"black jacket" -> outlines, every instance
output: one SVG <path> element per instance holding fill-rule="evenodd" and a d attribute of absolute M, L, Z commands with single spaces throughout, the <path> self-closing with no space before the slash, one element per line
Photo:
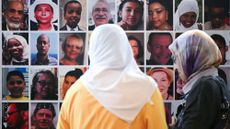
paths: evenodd
<path fill-rule="evenodd" d="M 203 77 L 197 80 L 193 87 L 189 92 L 188 96 L 186 97 L 186 101 L 183 108 L 178 117 L 178 120 L 174 129 L 213 129 L 217 120 L 218 120 L 218 114 L 220 110 L 221 98 L 221 90 L 220 86 L 222 86 L 222 88 L 226 88 L 226 86 L 225 82 L 221 78 L 217 76 L 215 80 L 212 76 L 206 76 L 208 77 Z"/>

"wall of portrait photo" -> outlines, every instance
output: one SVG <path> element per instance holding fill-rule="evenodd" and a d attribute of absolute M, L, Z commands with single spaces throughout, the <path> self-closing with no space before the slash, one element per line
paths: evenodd
<path fill-rule="evenodd" d="M 1 16 L 0 27 L 0 54 L 0 85 L 0 118 L 1 116 L 0 126 L 6 128 L 12 125 L 7 119 L 9 112 L 15 112 L 15 117 L 24 122 L 17 122 L 15 119 L 16 126 L 11 128 L 21 127 L 24 129 L 40 127 L 39 118 L 40 109 L 45 109 L 43 113 L 48 113 L 50 117 L 46 126 L 52 128 L 56 127 L 58 113 L 66 93 L 73 83 L 74 84 L 87 69 L 90 63 L 88 56 L 88 50 L 91 32 L 98 26 L 105 24 L 116 24 L 120 26 L 125 30 L 131 46 L 135 60 L 142 71 L 156 80 L 164 100 L 167 111 L 167 123 L 170 127 L 177 114 L 177 108 L 181 103 L 183 94 L 181 92 L 183 85 L 178 81 L 179 77 L 177 73 L 171 57 L 172 54 L 167 47 L 175 40 L 177 36 L 188 30 L 195 29 L 199 29 L 204 31 L 213 38 L 221 52 L 223 60 L 218 71 L 221 76 L 226 82 L 230 93 L 230 15 L 229 0 L 131 0 L 28 0 L 2 0 L 0 3 Z M 167 80 L 161 83 L 161 79 Z"/>

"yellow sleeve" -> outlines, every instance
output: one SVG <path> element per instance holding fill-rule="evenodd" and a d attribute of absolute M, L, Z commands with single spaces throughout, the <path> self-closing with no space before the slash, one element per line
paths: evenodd
<path fill-rule="evenodd" d="M 157 88 L 153 95 L 152 96 L 152 102 L 154 103 L 151 103 L 147 104 L 146 113 L 147 115 L 146 120 L 148 124 L 147 125 L 147 129 L 168 129 L 166 120 L 166 116 L 164 106 L 162 97 L 160 92 L 158 88 Z"/>
<path fill-rule="evenodd" d="M 138 115 L 135 120 L 132 124 L 130 129 L 168 129 L 166 121 L 165 111 L 164 109 L 163 100 L 161 95 L 158 89 L 158 87 L 154 92 L 151 98 L 152 101 L 146 104 L 145 105 L 142 109 L 140 113 Z"/>
<path fill-rule="evenodd" d="M 79 114 L 76 111 L 77 108 L 78 110 L 79 101 L 75 101 L 79 98 L 77 97 L 79 94 L 79 89 L 80 91 L 82 87 L 82 83 L 81 85 L 80 81 L 78 81 L 72 85 L 66 94 L 65 99 L 63 101 L 60 112 L 59 113 L 57 125 L 57 129 L 74 129 L 79 127 L 75 127 L 76 123 L 78 126 L 80 122 L 75 120 L 78 118 L 76 114 Z"/>
<path fill-rule="evenodd" d="M 67 102 L 68 100 L 67 101 L 63 101 L 61 109 L 59 113 L 57 125 L 57 129 L 70 129 L 69 121 L 68 120 L 68 115 L 67 117 L 68 114 L 66 108 L 66 106 L 68 106 Z"/>

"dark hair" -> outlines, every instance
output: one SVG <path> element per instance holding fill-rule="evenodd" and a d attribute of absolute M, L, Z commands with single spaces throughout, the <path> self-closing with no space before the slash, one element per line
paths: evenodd
<path fill-rule="evenodd" d="M 168 14 L 166 22 L 167 23 L 170 25 L 170 28 L 173 24 L 173 15 L 172 11 L 173 13 L 173 7 L 172 9 L 173 5 L 173 2 L 170 0 L 149 0 L 148 5 L 148 9 L 151 5 L 152 4 L 157 4 L 157 3 L 161 5 Z M 150 30 L 155 29 L 154 25 L 150 22 L 148 21 L 147 25 L 147 29 Z"/>
<path fill-rule="evenodd" d="M 226 46 L 226 42 L 223 36 L 222 36 L 218 34 L 215 34 L 211 35 L 211 38 L 215 41 L 220 41 L 221 44 L 225 46 Z"/>
<path fill-rule="evenodd" d="M 23 111 L 28 111 L 28 106 L 29 108 L 28 103 L 7 103 L 4 108 L 5 108 L 6 111 L 8 107 L 12 104 L 14 104 L 16 107 L 16 109 L 18 112 Z"/>
<path fill-rule="evenodd" d="M 143 8 L 144 5 L 142 1 L 136 0 L 123 0 L 119 6 L 118 15 L 118 22 L 122 20 L 121 16 L 120 18 L 119 16 L 119 12 L 122 11 L 122 10 L 124 6 L 127 2 L 132 2 L 137 4 L 137 6 L 138 4 L 143 18 L 144 6 Z M 138 21 L 141 22 L 141 21 L 142 20 Z M 139 22 L 138 24 L 140 24 Z M 141 17 L 141 19 L 142 19 L 142 18 Z"/>
<path fill-rule="evenodd" d="M 56 113 L 54 107 L 52 103 L 38 103 L 35 108 L 34 112 L 33 113 L 35 117 L 37 115 L 35 114 L 39 111 L 37 110 L 43 109 L 47 109 L 51 111 L 52 113 L 52 117 L 53 119 L 56 115 Z"/>
<path fill-rule="evenodd" d="M 207 6 L 211 8 L 216 7 L 218 8 L 229 9 L 225 7 L 229 7 L 229 0 L 221 0 L 221 2 L 217 0 L 206 0 L 209 2 L 206 2 Z"/>
<path fill-rule="evenodd" d="M 35 99 L 34 98 L 37 93 L 36 88 L 36 84 L 39 78 L 39 74 L 45 74 L 50 78 L 51 86 L 51 88 L 49 85 L 48 91 L 48 95 L 43 99 L 46 100 L 56 100 L 57 98 L 57 77 L 49 70 L 45 70 L 43 71 L 44 70 L 37 72 L 33 78 L 32 81 L 31 95 L 31 99 Z"/>
<path fill-rule="evenodd" d="M 36 11 L 39 5 L 40 5 L 42 4 L 38 4 L 37 6 L 36 4 L 34 11 Z M 48 5 L 49 5 L 53 13 L 53 9 L 51 5 L 47 4 Z"/>
<path fill-rule="evenodd" d="M 164 5 L 164 7 L 167 11 L 169 9 L 168 6 L 169 2 L 165 0 L 149 0 L 148 6 L 149 5 L 153 3 L 160 3 L 163 7 Z"/>
<path fill-rule="evenodd" d="M 172 39 L 173 41 L 172 36 L 170 33 L 165 32 L 163 33 L 152 33 L 149 35 L 148 42 L 147 44 L 151 46 L 153 37 L 159 35 L 166 35 L 170 37 L 172 42 Z"/>
<path fill-rule="evenodd" d="M 8 82 L 11 76 L 18 76 L 24 80 L 22 81 L 25 81 L 24 76 L 20 71 L 14 70 L 15 71 L 10 71 L 7 75 L 7 79 L 6 77 L 7 82 Z"/>
<path fill-rule="evenodd" d="M 65 15 L 67 8 L 68 5 L 72 3 L 78 4 L 82 6 L 80 2 L 79 1 L 71 0 L 67 2 L 64 6 L 64 15 Z"/>
<path fill-rule="evenodd" d="M 83 76 L 83 73 L 81 69 L 76 69 L 74 70 L 68 71 L 65 75 L 65 77 L 69 76 L 73 76 L 74 77 L 77 79 L 81 77 L 82 74 Z"/>
<path fill-rule="evenodd" d="M 131 40 L 135 40 L 137 42 L 138 46 L 138 52 L 139 50 L 138 58 L 143 57 L 144 52 L 143 51 L 143 47 L 140 41 L 140 40 L 135 37 L 131 35 L 132 36 L 128 36 L 128 38 L 129 42 Z"/>

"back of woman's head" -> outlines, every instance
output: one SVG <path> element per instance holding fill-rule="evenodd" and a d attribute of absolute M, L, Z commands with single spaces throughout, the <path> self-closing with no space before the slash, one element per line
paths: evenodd
<path fill-rule="evenodd" d="M 89 53 L 90 61 L 90 65 L 104 66 L 108 66 L 115 68 L 123 68 L 131 61 L 129 60 L 133 58 L 130 43 L 129 45 L 128 39 L 125 32 L 122 28 L 117 25 L 113 24 L 106 24 L 98 27 L 93 31 L 90 38 Z"/>
<path fill-rule="evenodd" d="M 178 65 L 178 69 L 181 74 L 181 71 L 184 75 L 184 79 L 189 77 L 194 73 L 202 71 L 212 67 L 216 67 L 220 65 L 222 58 L 221 54 L 217 46 L 210 36 L 204 32 L 199 30 L 191 30 L 185 32 L 176 39 L 169 47 L 173 54 L 176 58 L 176 64 Z"/>

